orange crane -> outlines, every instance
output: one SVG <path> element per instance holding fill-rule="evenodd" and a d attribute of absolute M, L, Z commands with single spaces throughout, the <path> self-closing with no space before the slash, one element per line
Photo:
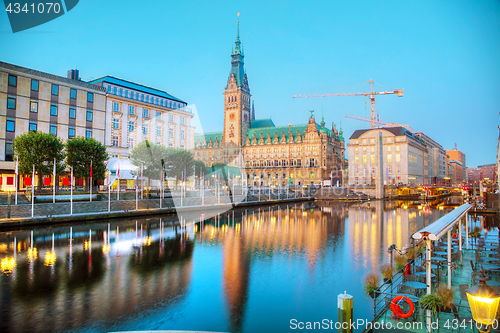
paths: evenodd
<path fill-rule="evenodd" d="M 322 94 L 304 94 L 294 95 L 293 98 L 300 98 L 321 97 L 325 97 L 348 96 L 365 96 L 365 97 L 369 96 L 371 103 L 371 115 L 370 120 L 371 124 L 371 128 L 375 128 L 376 119 L 375 104 L 375 95 L 381 95 L 396 94 L 400 97 L 403 97 L 404 89 L 400 90 L 396 89 L 392 91 L 375 92 L 373 84 L 374 83 L 373 79 L 366 82 L 371 84 L 371 92 L 362 92 L 344 93 Z"/>
<path fill-rule="evenodd" d="M 413 133 L 415 133 L 414 129 L 412 128 L 408 125 L 393 123 L 391 123 L 383 121 L 378 120 L 378 116 L 377 118 L 374 122 L 375 124 L 382 125 L 381 127 L 393 127 L 398 126 L 403 127 L 409 131 Z M 345 115 L 346 118 L 349 118 L 362 121 L 371 122 L 371 119 L 357 116 L 353 115 Z"/>

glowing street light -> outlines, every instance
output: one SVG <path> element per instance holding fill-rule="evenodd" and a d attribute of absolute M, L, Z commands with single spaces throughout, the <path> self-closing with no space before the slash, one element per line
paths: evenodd
<path fill-rule="evenodd" d="M 483 269 L 481 271 L 481 275 L 479 278 L 479 283 L 466 291 L 473 318 L 476 322 L 488 328 L 486 331 L 480 331 L 483 332 L 489 332 L 494 319 L 496 319 L 497 312 L 500 301 L 500 295 L 484 282 L 489 279 L 485 277 Z"/>

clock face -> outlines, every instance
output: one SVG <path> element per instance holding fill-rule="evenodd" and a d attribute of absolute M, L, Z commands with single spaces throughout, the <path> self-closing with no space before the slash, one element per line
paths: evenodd
<path fill-rule="evenodd" d="M 232 112 L 229 114 L 229 119 L 232 120 L 236 119 L 235 118 L 235 114 L 236 113 Z"/>

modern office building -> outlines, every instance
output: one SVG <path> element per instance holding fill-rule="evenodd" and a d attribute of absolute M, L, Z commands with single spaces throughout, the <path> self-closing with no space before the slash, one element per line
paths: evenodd
<path fill-rule="evenodd" d="M 383 147 L 383 175 L 385 184 L 444 184 L 446 175 L 446 158 L 442 146 L 423 133 L 413 133 L 403 127 L 386 127 L 382 128 L 357 130 L 352 135 L 348 144 L 349 168 L 348 185 L 371 185 L 375 183 L 377 168 L 376 136 L 381 132 Z"/>
<path fill-rule="evenodd" d="M 94 85 L 100 87 L 106 91 L 107 98 L 106 103 L 106 131 L 104 137 L 104 143 L 112 157 L 126 159 L 130 150 L 141 141 L 146 140 L 150 142 L 168 147 L 174 147 L 190 150 L 194 145 L 194 129 L 191 125 L 192 111 L 187 107 L 187 103 L 163 91 L 132 82 L 110 76 L 106 76 L 89 82 Z"/>
<path fill-rule="evenodd" d="M 50 74 L 3 62 L 0 63 L 0 189 L 4 190 L 13 189 L 14 183 L 14 168 L 12 142 L 15 137 L 30 131 L 40 131 L 54 134 L 64 140 L 70 139 L 76 136 L 92 137 L 99 141 L 104 143 L 106 122 L 105 116 L 106 96 L 105 88 L 78 80 L 78 70 L 68 70 L 68 77 L 63 77 Z M 18 187 L 23 188 L 22 177 Z"/>
<path fill-rule="evenodd" d="M 466 162 L 466 158 L 465 153 L 464 153 L 457 149 L 456 144 L 453 150 L 447 150 L 446 153 L 449 157 L 450 162 L 451 161 L 455 161 L 460 162 L 455 165 L 455 184 L 462 184 L 466 183 L 467 179 Z"/>

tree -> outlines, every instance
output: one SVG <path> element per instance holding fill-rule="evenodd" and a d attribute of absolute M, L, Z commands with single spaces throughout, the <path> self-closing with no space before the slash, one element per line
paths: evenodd
<path fill-rule="evenodd" d="M 35 170 L 38 174 L 38 183 L 41 184 L 41 179 L 42 175 L 48 175 L 53 173 L 54 159 L 56 159 L 56 173 L 59 174 L 65 172 L 66 167 L 64 163 L 65 154 L 63 150 L 64 149 L 64 145 L 61 139 L 51 134 L 35 131 L 30 131 L 16 137 L 13 141 L 13 150 L 19 161 L 19 172 L 23 174 L 32 174 L 33 165 L 35 165 Z"/>
<path fill-rule="evenodd" d="M 106 167 L 105 163 L 108 159 L 108 154 L 104 145 L 93 138 L 87 139 L 83 137 L 74 137 L 66 142 L 65 146 L 67 155 L 67 164 L 73 167 L 73 173 L 76 178 L 86 178 L 90 177 L 90 166 L 92 160 L 92 178 L 98 180 L 104 180 L 106 176 Z"/>
<path fill-rule="evenodd" d="M 186 177 L 192 175 L 194 166 L 194 161 L 192 153 L 183 149 L 175 148 L 168 148 L 166 153 L 165 164 L 166 173 L 168 177 L 176 178 L 177 183 L 181 179 L 184 172 L 186 173 Z"/>
<path fill-rule="evenodd" d="M 149 143 L 147 140 L 141 142 L 133 148 L 130 152 L 129 156 L 131 161 L 133 165 L 139 168 L 144 167 L 143 172 L 143 176 L 148 177 L 148 185 L 151 178 L 152 179 L 159 180 L 160 178 L 162 168 L 161 163 L 161 159 L 166 160 L 167 150 L 164 146 Z"/>
<path fill-rule="evenodd" d="M 196 160 L 193 161 L 194 167 L 194 169 L 195 175 L 199 177 L 201 173 L 201 176 L 205 171 L 205 165 L 202 161 Z"/>

